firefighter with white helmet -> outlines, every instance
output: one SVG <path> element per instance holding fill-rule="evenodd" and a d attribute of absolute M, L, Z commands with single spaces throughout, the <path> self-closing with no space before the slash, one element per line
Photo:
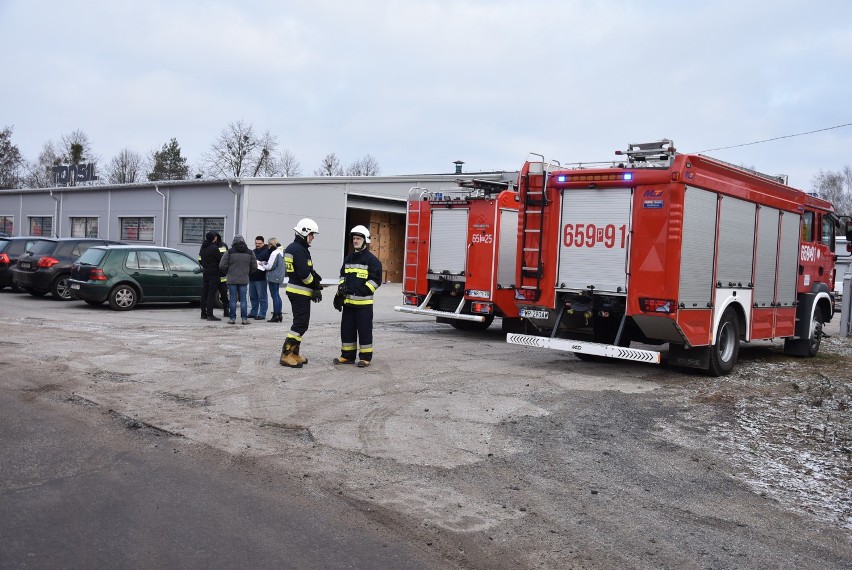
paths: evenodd
<path fill-rule="evenodd" d="M 350 234 L 354 251 L 345 257 L 340 272 L 338 291 L 334 299 L 334 307 L 342 312 L 341 325 L 341 356 L 334 359 L 333 364 L 352 364 L 356 362 L 358 367 L 366 367 L 370 365 L 373 356 L 372 335 L 373 309 L 373 294 L 382 282 L 382 265 L 378 258 L 369 251 L 370 232 L 364 225 L 357 225 L 351 229 Z"/>
<path fill-rule="evenodd" d="M 301 368 L 309 360 L 299 354 L 303 335 L 308 330 L 310 318 L 310 303 L 322 301 L 321 284 L 321 276 L 314 270 L 309 248 L 314 238 L 319 232 L 317 223 L 309 218 L 303 218 L 296 224 L 294 241 L 284 251 L 285 273 L 289 281 L 284 291 L 290 301 L 293 321 L 285 340 L 280 358 L 280 364 L 287 367 Z"/>

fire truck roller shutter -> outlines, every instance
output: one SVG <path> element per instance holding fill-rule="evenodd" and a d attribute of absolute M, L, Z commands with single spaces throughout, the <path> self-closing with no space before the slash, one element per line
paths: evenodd
<path fill-rule="evenodd" d="M 755 262 L 755 272 L 754 303 L 759 307 L 771 307 L 774 301 L 775 287 L 775 278 L 778 244 L 778 229 L 780 221 L 780 211 L 776 209 L 767 207 L 761 207 L 758 212 L 757 251 Z"/>
<path fill-rule="evenodd" d="M 600 188 L 596 189 L 570 189 L 563 191 L 562 204 L 562 221 L 560 241 L 557 287 L 564 283 L 566 288 L 585 291 L 592 285 L 596 291 L 626 293 L 626 266 L 632 198 L 632 188 Z"/>
<path fill-rule="evenodd" d="M 792 306 L 797 299 L 797 283 L 799 252 L 799 236 L 801 220 L 801 215 L 788 212 L 783 212 L 781 221 L 780 254 L 778 266 L 778 282 L 776 303 L 781 306 Z"/>
<path fill-rule="evenodd" d="M 685 191 L 683 221 L 682 229 L 681 260 L 678 303 L 687 309 L 705 309 L 709 307 L 712 299 L 712 290 L 714 286 L 712 271 L 715 247 L 717 194 L 693 187 L 687 186 Z"/>
<path fill-rule="evenodd" d="M 719 248 L 716 280 L 722 283 L 721 287 L 742 288 L 748 288 L 752 281 L 753 257 L 754 252 L 756 204 L 727 196 L 721 196 L 719 227 Z"/>
<path fill-rule="evenodd" d="M 497 285 L 505 288 L 509 288 L 515 284 L 515 272 L 517 260 L 518 216 L 517 210 L 504 209 L 499 210 L 500 220 Z"/>
<path fill-rule="evenodd" d="M 437 207 L 432 212 L 429 257 L 429 267 L 433 273 L 448 273 L 454 275 L 460 275 L 465 271 L 466 265 L 468 238 L 468 218 L 469 210 L 465 208 L 455 208 L 449 209 Z"/>

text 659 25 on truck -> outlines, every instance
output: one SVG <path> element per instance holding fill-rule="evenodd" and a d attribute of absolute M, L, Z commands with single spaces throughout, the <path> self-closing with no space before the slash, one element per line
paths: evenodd
<path fill-rule="evenodd" d="M 604 357 L 659 363 L 661 352 L 629 348 L 630 341 L 669 345 L 668 360 L 671 364 L 701 369 L 718 376 L 729 373 L 736 364 L 741 341 L 783 338 L 785 353 L 813 357 L 819 350 L 823 324 L 833 317 L 832 291 L 835 274 L 835 229 L 839 221 L 830 203 L 787 186 L 785 181 L 700 155 L 678 154 L 668 139 L 651 143 L 629 145 L 624 161 L 591 168 L 554 167 L 542 161 L 527 161 L 518 179 L 521 202 L 517 298 L 521 316 L 527 318 L 533 334 L 508 334 L 508 343 L 570 351 L 585 359 Z"/>

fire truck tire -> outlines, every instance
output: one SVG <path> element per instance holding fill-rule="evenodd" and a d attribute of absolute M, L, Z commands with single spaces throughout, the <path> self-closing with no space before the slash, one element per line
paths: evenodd
<path fill-rule="evenodd" d="M 711 376 L 721 376 L 729 374 L 733 369 L 737 361 L 740 341 L 739 319 L 734 311 L 729 308 L 723 315 L 718 328 L 716 342 L 710 349 L 709 367 L 708 371 Z"/>
<path fill-rule="evenodd" d="M 806 339 L 791 339 L 785 340 L 785 354 L 797 356 L 813 357 L 817 355 L 821 344 L 823 323 L 822 310 L 818 306 L 814 308 L 814 312 L 810 329 L 810 336 Z"/>
<path fill-rule="evenodd" d="M 486 316 L 484 322 L 452 320 L 451 325 L 458 330 L 467 331 L 484 331 L 491 325 L 494 319 L 494 315 Z"/>

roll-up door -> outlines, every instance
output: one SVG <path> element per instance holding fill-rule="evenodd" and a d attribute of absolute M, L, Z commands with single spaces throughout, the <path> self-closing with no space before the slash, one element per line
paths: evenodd
<path fill-rule="evenodd" d="M 685 188 L 679 294 L 678 304 L 684 308 L 708 308 L 712 302 L 714 254 L 716 231 L 717 194 L 688 186 Z"/>
<path fill-rule="evenodd" d="M 518 213 L 516 210 L 502 209 L 498 212 L 500 217 L 497 285 L 506 288 L 514 286 L 515 282 L 517 255 L 518 221 Z"/>
<path fill-rule="evenodd" d="M 778 244 L 778 230 L 780 218 L 780 211 L 776 209 L 767 207 L 761 207 L 758 212 L 757 251 L 755 266 L 754 301 L 756 307 L 770 307 L 774 301 L 775 289 L 775 278 Z"/>
<path fill-rule="evenodd" d="M 429 257 L 429 270 L 435 274 L 446 273 L 457 275 L 464 273 L 466 266 L 466 258 L 468 242 L 468 209 L 464 208 L 442 209 L 432 209 Z"/>
<path fill-rule="evenodd" d="M 800 215 L 788 212 L 783 212 L 781 220 L 781 232 L 778 271 L 778 282 L 776 303 L 781 306 L 791 306 L 797 299 L 796 291 L 799 254 L 799 235 L 801 219 Z"/>
<path fill-rule="evenodd" d="M 573 189 L 562 191 L 562 229 L 560 239 L 560 253 L 557 287 L 580 290 L 586 290 L 593 287 L 595 291 L 626 293 L 626 274 L 627 244 L 630 228 L 632 188 L 603 188 L 599 189 Z"/>
<path fill-rule="evenodd" d="M 752 281 L 753 257 L 754 249 L 756 204 L 730 197 L 723 196 L 721 200 L 719 226 L 719 236 L 716 280 L 722 283 L 722 287 L 747 287 Z"/>

